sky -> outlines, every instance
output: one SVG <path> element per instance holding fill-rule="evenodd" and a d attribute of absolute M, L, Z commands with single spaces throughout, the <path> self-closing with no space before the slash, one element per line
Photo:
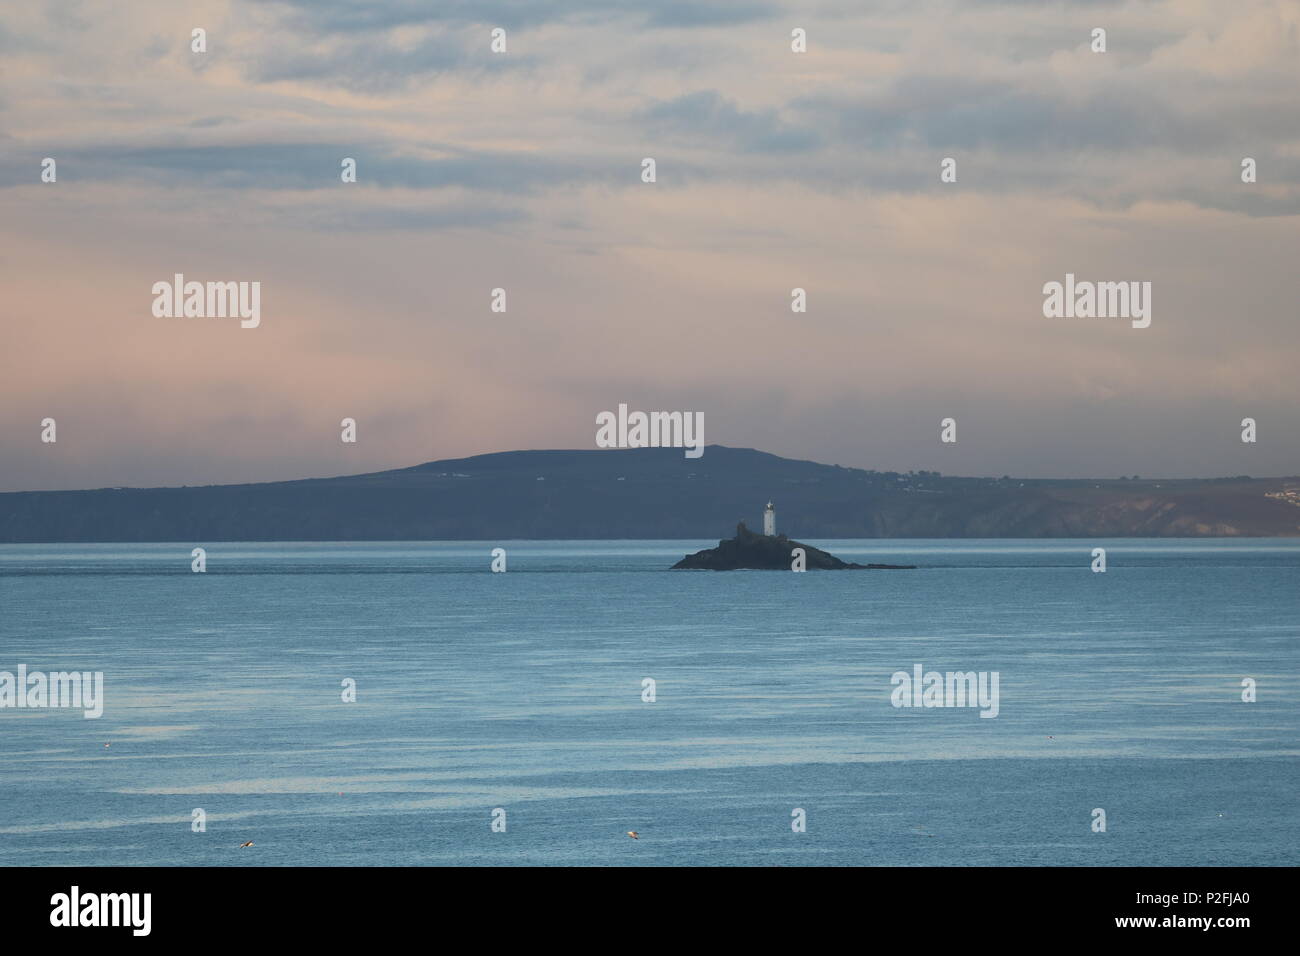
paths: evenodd
<path fill-rule="evenodd" d="M 358 473 L 474 454 L 529 448 L 595 448 L 596 414 L 619 407 L 702 413 L 705 441 L 878 470 L 1042 477 L 1282 475 L 1300 474 L 1300 5 L 1293 2 L 780 2 L 776 0 L 533 0 L 136 2 L 123 4 L 31 2 L 0 7 L 0 491 L 225 483 Z M 1125 318 L 1045 318 L 1043 286 L 1070 273 L 1081 280 L 1151 282 L 1151 325 L 1138 330 Z M 178 273 L 193 281 L 260 281 L 261 320 L 155 317 L 152 286 Z M 940 442 L 941 420 L 955 418 L 957 442 Z M 807 312 L 791 312 L 791 289 L 806 289 Z M 939 181 L 943 158 L 956 159 L 956 182 Z M 343 158 L 356 159 L 357 182 L 340 181 Z M 1257 442 L 1240 441 L 1245 417 L 1257 420 Z M 342 443 L 340 420 L 351 417 L 359 440 Z M 1257 182 L 1242 183 L 1242 158 L 1255 159 Z M 506 289 L 506 312 L 491 312 L 492 289 Z M 56 419 L 57 442 L 41 442 L 43 419 Z M 55 158 L 57 181 L 41 182 L 43 158 Z M 806 30 L 807 53 L 791 51 L 793 29 Z M 506 53 L 490 50 L 492 29 L 505 30 Z M 206 53 L 191 51 L 193 29 L 206 30 Z M 642 182 L 643 158 L 655 159 L 656 182 Z M 1106 52 L 1092 51 L 1094 28 L 1106 30 Z"/>

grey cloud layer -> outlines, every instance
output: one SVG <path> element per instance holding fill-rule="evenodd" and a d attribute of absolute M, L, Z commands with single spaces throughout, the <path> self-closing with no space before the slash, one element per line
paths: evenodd
<path fill-rule="evenodd" d="M 892 48 L 899 16 L 939 16 L 946 4 L 886 5 L 878 37 L 852 5 L 826 6 L 823 12 L 759 3 L 613 3 L 582 0 L 361 4 L 331 0 L 281 0 L 250 5 L 279 23 L 233 52 L 216 48 L 251 82 L 249 109 L 283 118 L 285 103 L 258 100 L 289 83 L 382 96 L 436 91 L 445 78 L 493 91 L 484 121 L 524 144 L 509 147 L 439 146 L 360 122 L 349 140 L 344 116 L 321 124 L 319 105 L 303 98 L 301 115 L 276 129 L 242 130 L 224 103 L 214 117 L 185 119 L 185 128 L 210 132 L 207 142 L 173 145 L 94 140 L 100 134 L 29 145 L 74 161 L 67 174 L 84 180 L 153 177 L 157 185 L 312 189 L 333 181 L 339 156 L 364 157 L 367 185 L 421 189 L 457 187 L 516 196 L 591 186 L 636 188 L 640 156 L 657 155 L 664 189 L 691 182 L 791 182 L 820 191 L 856 187 L 904 193 L 932 188 L 938 159 L 951 154 L 960 161 L 962 188 L 1075 195 L 1109 207 L 1143 199 L 1167 199 L 1253 214 L 1291 213 L 1300 203 L 1300 100 L 1294 96 L 1294 60 L 1265 58 L 1251 68 L 1220 76 L 1199 71 L 1197 58 L 1156 61 L 1186 38 L 1174 22 L 1158 29 L 1147 19 L 1126 23 L 1126 12 L 1151 6 L 1073 5 L 1070 10 L 1105 9 L 1118 70 L 1097 56 L 1097 68 L 1059 76 L 1052 57 L 1086 47 L 1087 33 L 1039 10 L 991 3 L 963 7 L 962 54 L 979 63 L 968 71 L 955 62 L 924 64 L 904 51 L 894 72 L 831 71 L 811 85 L 774 80 L 789 64 L 788 23 L 806 23 L 811 31 L 811 63 L 824 46 L 850 53 L 854 34 L 840 20 L 855 17 L 867 50 Z M 619 66 L 621 44 L 634 53 L 641 28 L 676 27 L 674 45 L 699 66 L 683 73 L 675 64 Z M 487 52 L 488 24 L 525 32 L 566 23 L 574 30 L 499 56 Z M 1257 159 L 1269 182 L 1289 192 L 1269 199 L 1228 188 L 1244 155 Z M 533 91 L 575 73 L 599 73 L 602 84 L 560 104 Z M 0 184 L 30 183 L 31 156 L 14 149 L 0 167 Z M 63 95 L 94 99 L 89 84 L 74 84 Z M 1169 158 L 1184 165 L 1178 178 L 1158 174 Z M 1287 49 L 1300 54 L 1293 29 Z"/>
<path fill-rule="evenodd" d="M 1016 85 L 918 74 L 901 76 L 859 96 L 817 92 L 756 106 L 740 106 L 733 92 L 701 87 L 662 100 L 653 96 L 654 84 L 616 120 L 610 103 L 570 119 L 593 145 L 584 157 L 546 149 L 516 152 L 461 149 L 458 156 L 430 160 L 402 155 L 402 143 L 377 143 L 365 129 L 367 183 L 425 189 L 453 186 L 515 194 L 587 183 L 635 183 L 615 168 L 660 143 L 689 142 L 692 155 L 663 181 L 789 179 L 817 188 L 863 187 L 906 190 L 929 179 L 935 157 L 923 149 L 990 148 L 1012 153 L 1000 168 L 1021 167 L 1013 176 L 984 178 L 983 185 L 1001 189 L 1013 180 L 1029 188 L 1071 184 L 1069 170 L 1033 168 L 1045 156 L 1072 150 L 1188 149 L 1251 143 L 1279 178 L 1291 177 L 1295 163 L 1275 157 L 1267 145 L 1300 118 L 1294 98 L 1278 109 L 1239 102 L 1215 114 L 1189 115 L 1134 81 L 1091 92 L 1083 103 Z M 543 73 L 549 63 L 583 61 L 587 53 L 579 42 L 500 58 L 486 55 L 483 24 L 501 23 L 521 31 L 556 23 L 617 24 L 624 32 L 609 32 L 605 47 L 616 47 L 628 26 L 688 28 L 746 24 L 807 15 L 810 11 L 764 3 L 671 2 L 650 4 L 601 0 L 539 0 L 365 4 L 327 0 L 278 0 L 253 6 L 275 12 L 283 18 L 260 54 L 235 54 L 255 83 L 303 81 L 375 91 L 421 83 L 448 71 L 477 77 Z M 83 180 L 153 177 L 156 185 L 214 185 L 233 188 L 311 188 L 333 169 L 333 155 L 364 153 L 353 140 L 294 145 L 291 129 L 269 142 L 178 147 L 59 141 L 39 145 L 73 162 L 67 174 Z M 14 149 L 0 174 L 5 185 L 29 182 L 29 158 Z M 0 38 L 6 47 L 54 45 L 31 30 L 8 30 L 0 22 Z M 391 30 L 414 25 L 440 28 L 411 45 L 395 43 Z M 60 10 L 59 23 L 89 32 L 91 9 Z M 155 36 L 142 44 L 142 56 L 154 59 L 167 53 L 167 38 Z M 859 13 L 854 5 L 823 5 L 825 15 L 843 17 Z M 61 95 L 94 99 L 89 85 L 71 84 Z M 859 149 L 876 151 L 869 171 L 854 160 Z M 729 38 L 715 34 L 707 41 L 721 57 Z M 191 128 L 227 125 L 211 117 L 188 122 Z M 784 161 L 790 153 L 804 154 L 809 162 L 794 168 Z M 1183 186 L 1177 195 L 1221 205 Z M 884 5 L 895 16 L 909 5 Z"/>
<path fill-rule="evenodd" d="M 38 463 L 9 487 L 160 481 L 212 481 L 213 441 L 240 434 L 242 479 L 355 469 L 318 441 L 344 413 L 365 418 L 367 468 L 511 447 L 580 445 L 593 411 L 625 401 L 705 410 L 715 440 L 861 465 L 992 473 L 1294 473 L 1298 436 L 1294 260 L 1300 209 L 1300 17 L 1294 1 L 1077 3 L 816 0 L 809 4 L 555 0 L 364 3 L 349 0 L 212 3 L 80 6 L 11 4 L 1 11 L 0 186 L 4 186 L 7 348 L 0 351 L 0 460 Z M 157 278 L 202 269 L 265 281 L 268 316 L 257 333 L 153 318 L 146 293 Z M 1043 320 L 1039 289 L 1065 273 L 1155 281 L 1155 320 L 1148 334 L 1113 324 Z M 31 456 L 32 421 L 60 416 L 59 454 L 84 456 L 85 478 L 52 455 Z M 1268 439 L 1248 465 L 1231 426 L 1256 414 Z M 957 407 L 970 443 L 938 451 L 933 425 Z M 487 290 L 509 286 L 510 313 L 489 314 Z M 1111 53 L 1088 52 L 1091 26 L 1108 27 Z M 189 29 L 205 22 L 210 52 L 190 54 Z M 38 183 L 41 157 L 58 158 L 58 186 Z M 809 289 L 810 313 L 790 314 L 791 287 Z M 510 53 L 491 54 L 488 30 L 510 30 Z M 1240 183 L 1241 157 L 1259 160 L 1259 184 Z M 808 28 L 810 53 L 790 52 L 791 27 Z M 958 183 L 939 183 L 941 157 L 958 159 Z M 358 160 L 359 183 L 340 183 L 342 157 Z M 640 182 L 644 156 L 658 159 L 658 183 Z M 1217 444 L 1196 446 L 1211 421 Z"/>
<path fill-rule="evenodd" d="M 426 24 L 474 25 L 483 24 L 527 29 L 555 22 L 601 22 L 622 21 L 653 28 L 683 28 L 740 24 L 773 17 L 781 10 L 775 4 L 745 0 L 579 0 L 404 0 L 379 4 L 355 3 L 348 0 L 258 0 L 271 6 L 293 10 L 293 25 L 321 32 L 371 31 Z"/>

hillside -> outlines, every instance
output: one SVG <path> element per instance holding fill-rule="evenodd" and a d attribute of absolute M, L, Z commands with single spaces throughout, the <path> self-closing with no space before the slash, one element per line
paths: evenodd
<path fill-rule="evenodd" d="M 680 449 L 518 451 L 427 463 L 408 468 L 354 476 L 267 483 L 201 487 L 0 493 L 0 542 L 120 541 L 529 539 L 598 538 L 718 538 L 742 519 L 756 520 L 769 497 L 776 503 L 779 530 L 805 538 L 924 537 L 1300 536 L 1300 480 L 1238 478 L 1206 480 L 989 479 L 875 472 L 782 458 L 755 450 L 712 446 L 697 460 L 684 459 Z"/>

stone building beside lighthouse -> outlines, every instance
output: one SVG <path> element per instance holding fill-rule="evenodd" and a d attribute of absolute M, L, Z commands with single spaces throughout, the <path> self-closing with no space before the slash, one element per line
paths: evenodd
<path fill-rule="evenodd" d="M 773 503 L 769 500 L 766 506 L 763 517 L 763 534 L 766 536 L 775 536 L 775 513 Z"/>

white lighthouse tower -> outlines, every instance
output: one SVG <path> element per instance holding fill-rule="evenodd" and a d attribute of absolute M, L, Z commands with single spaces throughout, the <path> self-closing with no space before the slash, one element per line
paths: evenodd
<path fill-rule="evenodd" d="M 775 511 L 772 503 L 770 499 L 766 506 L 763 517 L 764 536 L 775 536 Z"/>

